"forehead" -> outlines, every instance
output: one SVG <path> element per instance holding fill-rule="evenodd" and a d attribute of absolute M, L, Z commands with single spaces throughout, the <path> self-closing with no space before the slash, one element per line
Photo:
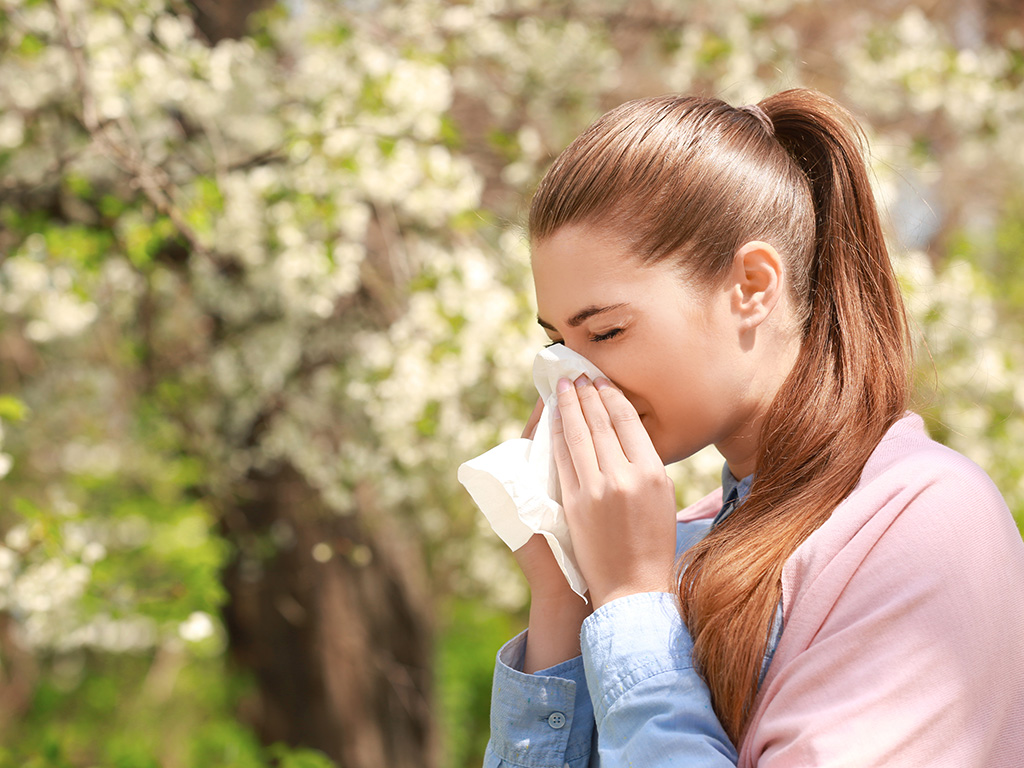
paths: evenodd
<path fill-rule="evenodd" d="M 586 306 L 621 304 L 636 306 L 648 303 L 666 291 L 679 287 L 679 274 L 667 263 L 644 265 L 631 251 L 623 239 L 590 227 L 574 225 L 565 227 L 532 245 L 532 268 L 540 317 L 551 322 L 562 322 Z"/>
<path fill-rule="evenodd" d="M 620 240 L 596 230 L 580 226 L 568 226 L 541 240 L 533 243 L 531 264 L 538 293 L 570 293 L 574 290 L 614 290 L 616 286 L 642 281 L 647 271 Z"/>

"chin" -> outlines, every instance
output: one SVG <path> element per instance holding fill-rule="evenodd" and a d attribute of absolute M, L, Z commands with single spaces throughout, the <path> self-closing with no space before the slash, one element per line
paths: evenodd
<path fill-rule="evenodd" d="M 689 458 L 699 451 L 704 447 L 700 445 L 696 446 L 691 445 L 681 446 L 677 444 L 673 445 L 664 445 L 653 439 L 654 446 L 663 464 L 667 466 Z"/>
<path fill-rule="evenodd" d="M 655 450 L 664 465 L 668 465 L 680 460 L 679 452 L 671 447 L 662 445 L 656 440 L 652 440 Z"/>
<path fill-rule="evenodd" d="M 659 434 L 658 430 L 650 423 L 651 419 L 648 414 L 640 414 L 641 422 L 646 430 L 654 448 L 662 462 L 666 466 L 686 458 L 696 452 L 695 450 L 686 451 L 686 449 L 665 439 L 665 435 Z"/>
<path fill-rule="evenodd" d="M 668 466 L 684 459 L 687 456 L 678 455 L 678 453 L 669 453 L 662 451 L 658 451 L 658 454 L 664 466 Z"/>

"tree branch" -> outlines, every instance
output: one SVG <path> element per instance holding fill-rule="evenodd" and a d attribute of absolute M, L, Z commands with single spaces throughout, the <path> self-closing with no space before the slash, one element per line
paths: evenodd
<path fill-rule="evenodd" d="M 146 160 L 140 142 L 132 140 L 134 129 L 127 119 L 101 121 L 98 116 L 94 94 L 89 81 L 83 44 L 76 40 L 71 21 L 61 0 L 52 0 L 64 47 L 71 58 L 80 95 L 82 112 L 81 123 L 101 153 L 128 176 L 160 213 L 168 217 L 181 235 L 189 244 L 193 252 L 211 259 L 221 265 L 225 260 L 204 244 L 174 201 L 177 191 L 164 171 Z"/>

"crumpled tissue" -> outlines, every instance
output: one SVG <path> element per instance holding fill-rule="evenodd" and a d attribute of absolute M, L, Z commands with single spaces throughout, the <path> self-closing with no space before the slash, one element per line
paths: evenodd
<path fill-rule="evenodd" d="M 605 375 L 592 363 L 560 343 L 544 348 L 536 357 L 533 366 L 534 385 L 544 402 L 544 408 L 532 439 L 520 438 L 507 441 L 458 467 L 458 479 L 471 495 L 498 536 L 514 551 L 520 548 L 536 533 L 543 535 L 571 588 L 584 599 L 587 586 L 577 566 L 561 499 L 556 466 L 552 450 L 551 419 L 557 405 L 556 385 L 560 377 L 573 380 L 583 373 L 592 379 Z"/>

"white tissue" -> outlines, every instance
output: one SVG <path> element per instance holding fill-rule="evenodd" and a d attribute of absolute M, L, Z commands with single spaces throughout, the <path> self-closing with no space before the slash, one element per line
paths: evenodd
<path fill-rule="evenodd" d="M 604 374 L 586 359 L 560 344 L 542 349 L 535 359 L 533 369 L 534 383 L 545 405 L 532 440 L 523 438 L 506 441 L 487 452 L 461 465 L 458 471 L 458 479 L 471 495 L 499 537 L 514 551 L 520 548 L 537 532 L 543 535 L 571 588 L 583 598 L 587 586 L 577 566 L 561 500 L 556 468 L 551 448 L 551 417 L 557 407 L 556 384 L 561 377 L 573 380 L 583 373 L 592 379 Z"/>

